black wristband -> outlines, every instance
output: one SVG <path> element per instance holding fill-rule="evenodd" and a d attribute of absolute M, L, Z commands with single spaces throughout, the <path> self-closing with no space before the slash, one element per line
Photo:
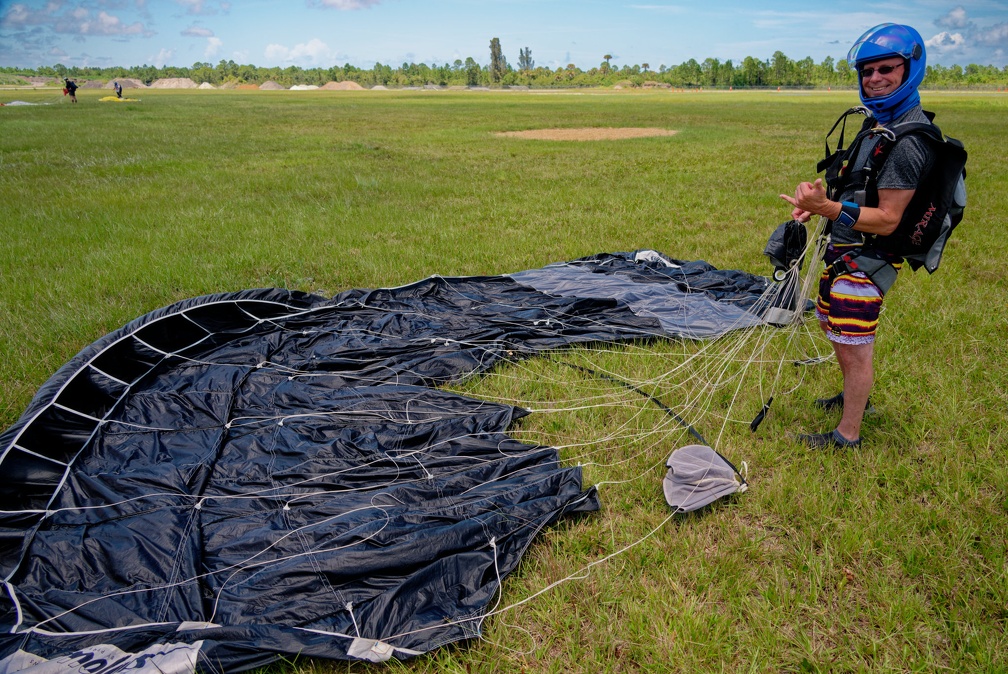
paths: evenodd
<path fill-rule="evenodd" d="M 860 214 L 860 206 L 853 202 L 845 201 L 841 203 L 841 211 L 835 221 L 852 228 L 859 218 Z"/>

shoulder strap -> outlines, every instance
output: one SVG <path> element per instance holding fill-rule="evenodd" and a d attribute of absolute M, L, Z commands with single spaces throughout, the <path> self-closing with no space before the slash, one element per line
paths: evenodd
<path fill-rule="evenodd" d="M 835 158 L 845 152 L 844 141 L 847 117 L 852 114 L 860 114 L 866 117 L 862 124 L 861 132 L 865 131 L 873 125 L 874 119 L 867 107 L 857 106 L 849 109 L 840 116 L 826 135 L 825 140 L 825 152 L 824 159 L 817 164 L 817 172 L 822 172 L 834 162 Z M 829 145 L 829 139 L 839 125 L 841 128 L 839 137 L 835 151 L 831 151 Z"/>
<path fill-rule="evenodd" d="M 897 140 L 904 136 L 914 134 L 921 135 L 932 139 L 938 142 L 944 142 L 944 138 L 940 129 L 932 123 L 926 122 L 906 122 L 890 128 L 895 133 Z"/>

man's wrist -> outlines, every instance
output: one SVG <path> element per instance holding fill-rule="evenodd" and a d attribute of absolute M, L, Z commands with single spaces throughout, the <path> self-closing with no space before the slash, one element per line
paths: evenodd
<path fill-rule="evenodd" d="M 833 220 L 847 227 L 853 228 L 860 216 L 860 206 L 853 202 L 845 201 L 838 204 L 839 208 L 839 213 Z"/>

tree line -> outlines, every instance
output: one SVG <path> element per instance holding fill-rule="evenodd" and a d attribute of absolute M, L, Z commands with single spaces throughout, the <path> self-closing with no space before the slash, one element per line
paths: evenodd
<path fill-rule="evenodd" d="M 406 63 L 396 66 L 377 63 L 371 68 L 359 68 L 349 64 L 327 68 L 261 67 L 222 59 L 216 65 L 198 61 L 191 66 L 69 67 L 59 64 L 31 69 L 0 67 L 6 79 L 35 76 L 105 81 L 118 78 L 135 78 L 147 84 L 161 78 L 188 78 L 197 83 L 207 82 L 216 86 L 231 84 L 261 84 L 270 80 L 288 88 L 295 85 L 323 85 L 330 81 L 352 81 L 364 86 L 409 87 L 436 86 L 553 88 L 558 87 L 602 87 L 606 86 L 692 88 L 843 88 L 856 86 L 856 73 L 846 60 L 835 61 L 831 56 L 816 64 L 810 56 L 795 61 L 778 50 L 766 61 L 747 56 L 739 62 L 708 57 L 701 63 L 692 58 L 678 65 L 653 67 L 648 63 L 621 66 L 612 63 L 613 55 L 605 54 L 598 66 L 585 70 L 571 64 L 556 68 L 536 66 L 529 47 L 521 48 L 516 68 L 511 65 L 503 54 L 499 39 L 495 37 L 490 42 L 490 62 L 483 65 L 471 57 L 444 64 Z M 1008 86 L 1008 66 L 1001 68 L 971 64 L 966 66 L 927 65 L 923 88 L 990 88 Z"/>

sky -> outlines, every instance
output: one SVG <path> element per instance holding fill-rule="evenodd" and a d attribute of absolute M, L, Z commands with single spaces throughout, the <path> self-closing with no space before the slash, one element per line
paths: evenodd
<path fill-rule="evenodd" d="M 598 66 L 608 54 L 614 66 L 647 64 L 653 70 L 695 59 L 714 58 L 739 64 L 747 55 L 766 61 L 778 50 L 793 60 L 845 59 L 850 46 L 866 29 L 886 21 L 913 25 L 925 39 L 928 64 L 1008 66 L 1008 0 L 982 0 L 964 3 L 935 0 L 798 2 L 773 0 L 353 0 L 0 0 L 0 66 L 35 68 L 42 66 L 190 66 L 201 61 L 215 65 L 222 60 L 265 67 L 327 67 L 348 64 L 369 70 L 377 62 L 396 67 L 404 63 L 446 64 L 472 57 L 483 66 L 489 62 L 489 41 L 496 36 L 509 63 L 517 65 L 520 48 L 528 48 L 536 65 L 554 69 L 571 63 L 584 70 Z"/>

